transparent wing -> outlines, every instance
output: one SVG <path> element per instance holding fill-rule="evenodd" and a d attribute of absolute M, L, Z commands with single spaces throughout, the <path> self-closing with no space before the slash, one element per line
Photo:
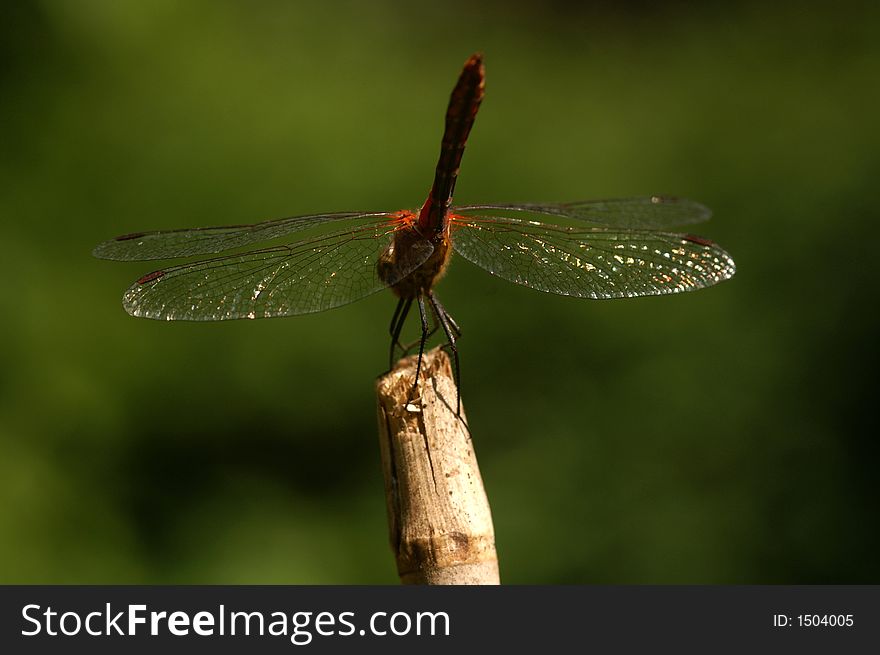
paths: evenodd
<path fill-rule="evenodd" d="M 725 251 L 710 241 L 690 235 L 637 230 L 611 230 L 603 228 L 569 228 L 497 217 L 471 217 L 453 216 L 453 246 L 456 253 L 492 274 L 512 282 L 538 290 L 562 295 L 598 299 L 668 294 L 706 287 L 733 277 L 736 265 Z"/>
<path fill-rule="evenodd" d="M 102 259 L 136 261 L 167 259 L 218 253 L 232 249 L 278 238 L 322 224 L 349 219 L 390 216 L 392 214 L 381 212 L 366 213 L 342 212 L 291 217 L 266 221 L 254 224 L 219 227 L 209 227 L 135 233 L 120 236 L 100 244 L 93 250 L 93 256 Z"/>
<path fill-rule="evenodd" d="M 376 262 L 398 229 L 411 229 L 400 219 L 377 222 L 303 241 L 161 269 L 142 277 L 124 293 L 123 306 L 133 316 L 155 319 L 205 321 L 288 316 L 323 311 L 357 300 L 395 283 L 410 273 L 430 256 L 434 246 L 427 240 L 415 240 L 404 267 L 400 265 L 391 277 L 382 282 L 376 272 Z"/>
<path fill-rule="evenodd" d="M 619 227 L 638 229 L 657 229 L 701 222 L 707 220 L 711 215 L 711 211 L 703 205 L 691 200 L 666 196 L 651 196 L 619 199 L 583 201 L 565 203 L 503 204 L 470 205 L 452 208 L 455 212 L 462 211 L 503 210 L 515 212 L 524 212 L 569 218 L 588 222 L 598 226 Z"/>

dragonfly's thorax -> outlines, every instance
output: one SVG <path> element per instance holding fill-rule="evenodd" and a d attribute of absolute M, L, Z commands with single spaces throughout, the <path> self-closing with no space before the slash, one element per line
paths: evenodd
<path fill-rule="evenodd" d="M 404 298 L 413 298 L 430 290 L 445 273 L 450 253 L 449 234 L 445 231 L 427 237 L 423 236 L 417 228 L 409 227 L 395 232 L 392 243 L 379 258 L 377 265 L 377 272 L 380 279 L 389 284 L 397 295 Z M 421 258 L 426 240 L 434 247 L 430 256 L 420 264 L 413 268 L 413 257 Z"/>

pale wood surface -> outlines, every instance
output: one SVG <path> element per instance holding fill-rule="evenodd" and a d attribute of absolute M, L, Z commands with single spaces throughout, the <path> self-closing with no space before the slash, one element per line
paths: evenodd
<path fill-rule="evenodd" d="M 500 584 L 492 518 L 463 409 L 459 418 L 455 413 L 457 393 L 449 358 L 440 347 L 425 353 L 418 392 L 413 393 L 416 356 L 399 360 L 394 369 L 377 381 L 378 425 L 391 541 L 401 582 L 405 584 Z"/>

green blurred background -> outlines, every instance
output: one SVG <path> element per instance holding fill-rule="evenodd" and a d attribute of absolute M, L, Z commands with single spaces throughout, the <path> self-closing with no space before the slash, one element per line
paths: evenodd
<path fill-rule="evenodd" d="M 694 197 L 713 208 L 715 217 L 697 230 L 733 253 L 740 271 L 731 283 L 681 296 L 595 303 L 544 295 L 493 278 L 459 259 L 437 291 L 466 333 L 461 342 L 464 399 L 493 510 L 503 579 L 511 583 L 880 583 L 876 420 L 870 407 L 877 387 L 878 184 L 880 179 L 880 12 L 875 4 L 799 5 L 675 3 L 435 3 L 47 1 L 5 3 L 0 56 L 0 240 L 0 450 L 0 583 L 394 583 L 376 438 L 373 381 L 386 364 L 387 326 L 395 302 L 388 292 L 331 312 L 293 319 L 215 324 L 169 324 L 128 318 L 120 306 L 122 290 L 153 266 L 92 260 L 90 249 L 102 239 L 136 230 L 238 223 L 316 211 L 418 207 L 431 183 L 448 95 L 465 58 L 476 49 L 486 53 L 487 95 L 464 157 L 458 202 L 567 200 L 664 193 Z"/>

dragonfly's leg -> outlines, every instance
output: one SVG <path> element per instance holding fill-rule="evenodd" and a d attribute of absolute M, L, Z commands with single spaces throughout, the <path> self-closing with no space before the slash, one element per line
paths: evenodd
<path fill-rule="evenodd" d="M 428 297 L 438 321 L 444 332 L 447 339 L 447 344 L 453 356 L 454 370 L 454 375 L 457 389 L 456 416 L 460 416 L 460 388 L 461 384 L 460 379 L 460 372 L 459 357 L 456 342 L 457 337 L 461 337 L 461 331 L 459 327 L 442 305 L 430 291 Z"/>
<path fill-rule="evenodd" d="M 461 328 L 453 318 L 438 301 L 434 297 L 434 303 L 442 310 L 445 317 L 456 336 L 456 338 L 461 338 L 462 334 Z"/>
<path fill-rule="evenodd" d="M 395 330 L 397 329 L 398 319 L 402 309 L 407 299 L 401 297 L 398 302 L 393 314 L 389 328 L 389 332 L 392 337 L 395 335 Z"/>
<path fill-rule="evenodd" d="M 416 340 L 405 345 L 400 346 L 403 352 L 404 356 L 408 354 L 414 347 L 420 343 L 421 337 Z M 439 323 L 435 323 L 430 329 L 427 335 L 426 340 L 430 339 L 436 332 L 439 327 Z"/>
<path fill-rule="evenodd" d="M 420 292 L 417 298 L 421 322 L 422 334 L 419 345 L 419 349 L 415 379 L 413 387 L 413 398 L 416 395 L 419 381 L 420 370 L 422 362 L 425 344 L 429 335 L 429 325 L 424 300 L 424 295 Z"/>
<path fill-rule="evenodd" d="M 412 298 L 401 298 L 398 303 L 393 316 L 389 330 L 391 338 L 389 365 L 389 370 L 393 369 L 395 356 L 395 346 L 401 347 L 405 354 L 406 350 L 399 342 L 399 337 L 412 303 Z"/>

